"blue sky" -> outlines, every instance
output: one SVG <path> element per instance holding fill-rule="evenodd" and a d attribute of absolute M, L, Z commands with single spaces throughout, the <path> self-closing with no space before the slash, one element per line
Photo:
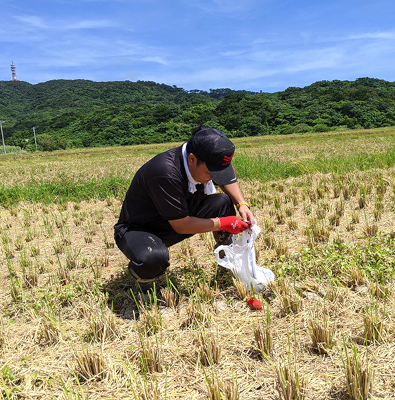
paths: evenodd
<path fill-rule="evenodd" d="M 54 79 L 87 79 L 95 81 L 152 81 L 180 87 L 187 90 L 198 89 L 204 90 L 223 88 L 269 92 L 281 91 L 291 86 L 303 87 L 321 80 L 354 80 L 361 77 L 369 77 L 395 81 L 395 2 L 391 0 L 334 0 L 96 0 L 1 0 L 0 49 L 0 80 L 11 80 L 10 63 L 14 61 L 18 79 L 34 84 Z"/>

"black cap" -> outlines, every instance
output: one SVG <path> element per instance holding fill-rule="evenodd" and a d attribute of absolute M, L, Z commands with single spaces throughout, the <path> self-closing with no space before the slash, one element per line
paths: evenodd
<path fill-rule="evenodd" d="M 237 180 L 231 161 L 235 150 L 235 146 L 223 132 L 213 128 L 203 128 L 197 132 L 187 141 L 187 152 L 195 155 L 199 159 L 205 162 L 210 174 L 217 185 L 225 185 L 237 182 Z"/>

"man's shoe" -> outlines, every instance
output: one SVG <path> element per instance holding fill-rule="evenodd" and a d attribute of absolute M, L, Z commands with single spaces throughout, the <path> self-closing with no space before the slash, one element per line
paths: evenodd
<path fill-rule="evenodd" d="M 156 281 L 165 274 L 165 272 L 156 277 L 150 278 L 142 278 L 136 273 L 132 267 L 131 263 L 129 263 L 128 270 L 131 275 L 136 281 L 136 289 L 132 291 L 135 293 L 135 300 L 138 304 L 141 302 L 145 304 L 151 303 L 154 297 L 155 287 L 155 281 Z"/>
<path fill-rule="evenodd" d="M 150 278 L 142 278 L 135 272 L 131 263 L 129 263 L 128 268 L 128 270 L 131 275 L 140 285 L 143 284 L 147 284 L 152 283 L 158 279 L 162 278 L 165 275 L 166 271 L 166 270 L 162 272 L 158 275 L 154 277 Z"/>

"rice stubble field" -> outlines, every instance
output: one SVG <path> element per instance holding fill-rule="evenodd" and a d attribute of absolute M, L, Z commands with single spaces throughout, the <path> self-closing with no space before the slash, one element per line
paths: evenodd
<path fill-rule="evenodd" d="M 394 248 L 395 162 L 391 157 L 394 147 L 395 130 L 381 130 L 281 137 L 234 139 L 237 149 L 234 161 L 240 184 L 262 230 L 255 244 L 257 264 L 272 269 L 277 280 L 262 293 L 254 295 L 263 303 L 263 310 L 251 309 L 245 300 L 253 295 L 229 273 L 218 270 L 213 253 L 214 241 L 211 234 L 196 235 L 170 249 L 171 264 L 166 278 L 156 283 L 156 293 L 149 304 L 138 303 L 138 286 L 126 271 L 127 261 L 114 244 L 113 226 L 117 220 L 125 191 L 137 167 L 170 145 L 154 145 L 0 157 L 1 192 L 3 205 L 0 209 L 0 314 L 0 396 L 4 399 L 301 399 L 395 399 Z"/>

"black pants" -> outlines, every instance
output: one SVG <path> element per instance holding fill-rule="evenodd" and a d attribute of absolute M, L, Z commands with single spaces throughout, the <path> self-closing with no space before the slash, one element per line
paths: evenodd
<path fill-rule="evenodd" d="M 122 237 L 116 235 L 115 239 L 118 247 L 130 261 L 129 266 L 141 279 L 152 279 L 162 274 L 169 265 L 169 256 L 168 247 L 194 235 L 191 234 L 180 234 L 175 232 L 168 221 L 164 221 L 159 224 L 139 227 L 132 227 L 126 231 Z M 193 216 L 201 218 L 212 218 L 233 215 L 235 215 L 235 209 L 229 196 L 223 193 L 208 195 L 200 204 Z"/>

